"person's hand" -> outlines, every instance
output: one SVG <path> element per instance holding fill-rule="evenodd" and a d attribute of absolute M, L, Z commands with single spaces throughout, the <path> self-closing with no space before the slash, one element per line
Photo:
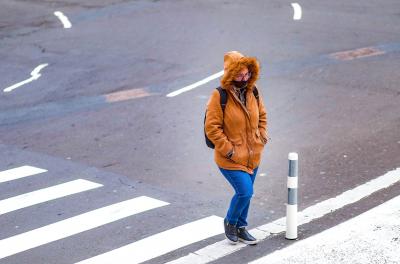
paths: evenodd
<path fill-rule="evenodd" d="M 264 145 L 268 143 L 271 139 L 268 135 L 267 138 L 263 138 L 263 141 Z"/>
<path fill-rule="evenodd" d="M 231 159 L 234 153 L 234 149 L 233 149 L 229 151 L 226 156 L 228 159 Z"/>

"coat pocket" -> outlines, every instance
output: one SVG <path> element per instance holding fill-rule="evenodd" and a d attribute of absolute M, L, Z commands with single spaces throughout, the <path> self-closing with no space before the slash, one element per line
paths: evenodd
<path fill-rule="evenodd" d="M 264 146 L 266 144 L 262 137 L 261 136 L 260 131 L 257 129 L 255 133 L 257 142 L 263 145 Z"/>
<path fill-rule="evenodd" d="M 230 159 L 236 163 L 243 165 L 246 165 L 247 161 L 247 152 L 246 147 L 243 143 L 242 139 L 240 138 L 236 139 L 232 139 L 231 141 L 234 147 L 234 153 Z"/>

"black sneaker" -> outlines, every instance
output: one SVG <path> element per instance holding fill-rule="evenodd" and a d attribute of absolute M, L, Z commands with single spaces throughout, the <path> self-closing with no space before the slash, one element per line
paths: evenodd
<path fill-rule="evenodd" d="M 246 227 L 239 227 L 241 228 L 237 228 L 237 232 L 238 240 L 246 244 L 253 245 L 257 244 L 258 242 L 258 240 L 251 235 L 249 233 L 245 228 Z"/>
<path fill-rule="evenodd" d="M 231 244 L 236 244 L 238 243 L 238 239 L 237 230 L 236 226 L 231 224 L 225 219 L 224 220 L 224 224 L 225 236 Z"/>

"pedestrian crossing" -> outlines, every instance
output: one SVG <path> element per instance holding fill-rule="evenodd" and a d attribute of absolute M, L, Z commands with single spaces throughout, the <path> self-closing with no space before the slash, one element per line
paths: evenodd
<path fill-rule="evenodd" d="M 20 253 L 35 249 L 41 246 L 69 238 L 74 239 L 80 239 L 75 235 L 85 232 L 94 232 L 94 228 L 102 228 L 108 224 L 149 211 L 159 209 L 170 205 L 170 203 L 143 195 L 111 204 L 33 229 L 0 240 L 0 262 L 6 258 L 16 257 Z M 154 234 L 148 228 L 145 232 L 151 232 L 144 238 L 134 241 L 127 241 L 112 248 L 100 249 L 94 254 L 89 253 L 75 257 L 77 264 L 134 263 L 142 263 L 210 238 L 224 233 L 222 217 L 211 215 L 182 224 Z M 105 185 L 85 179 L 76 179 L 67 182 L 0 200 L 0 224 L 4 215 L 49 202 L 58 202 L 66 198 L 77 194 L 96 189 L 101 192 Z M 334 198 L 328 199 L 306 209 L 299 213 L 299 224 L 304 224 L 321 217 L 348 204 L 353 203 L 377 191 L 390 186 L 400 180 L 400 169 L 397 169 L 341 194 Z M 215 261 L 246 247 L 245 243 L 233 246 L 222 240 L 183 257 L 179 257 L 167 263 L 206 263 Z M 16 168 L 0 171 L 0 184 L 13 181 L 25 181 L 29 184 L 30 176 L 39 176 L 50 172 L 45 169 L 26 165 Z M 262 241 L 272 234 L 284 232 L 284 217 L 275 221 L 250 230 L 253 235 Z M 42 261 L 47 256 L 41 256 Z M 69 254 L 74 254 L 72 250 Z"/>
<path fill-rule="evenodd" d="M 31 192 L 20 195 L 6 199 L 0 201 L 0 215 L 24 208 L 41 203 L 64 197 L 81 192 L 101 187 L 103 185 L 95 183 L 81 179 L 76 180 L 54 186 Z"/>
<path fill-rule="evenodd" d="M 23 166 L 7 170 L 0 172 L 0 183 L 6 182 L 26 177 L 31 176 L 48 171 L 43 169 L 25 165 L 27 166 Z"/>
<path fill-rule="evenodd" d="M 98 209 L 64 220 L 24 233 L 8 238 L 0 240 L 0 259 L 23 251 L 80 233 L 118 220 L 136 214 L 169 204 L 158 200 L 147 197 L 139 197 Z"/>
<path fill-rule="evenodd" d="M 221 222 L 222 224 L 222 218 L 215 216 L 211 216 L 162 232 L 157 234 L 101 255 L 77 263 L 80 264 L 107 264 L 116 263 L 123 264 L 140 263 L 162 255 L 185 246 L 222 233 Z"/>
<path fill-rule="evenodd" d="M 332 227 L 306 239 L 302 239 L 296 243 L 253 261 L 248 264 L 281 264 L 290 263 L 294 264 L 311 263 L 325 263 L 329 264 L 342 263 L 400 263 L 400 254 L 399 245 L 397 241 L 400 236 L 400 230 L 399 226 L 400 216 L 399 203 L 400 205 L 400 196 L 397 196 L 357 216 L 338 225 Z"/>
<path fill-rule="evenodd" d="M 301 225 L 305 224 L 322 217 L 332 212 L 340 209 L 347 205 L 352 204 L 378 191 L 386 188 L 400 181 L 400 167 L 395 170 L 390 171 L 385 174 L 356 187 L 356 188 L 348 190 L 335 197 L 322 201 L 303 210 L 298 213 L 298 224 Z M 167 264 L 177 264 L 192 263 L 203 264 L 211 262 L 236 252 L 248 246 L 244 244 L 240 244 L 233 247 L 227 244 L 225 240 L 222 240 L 207 246 L 187 255 L 169 262 Z M 287 218 L 283 217 L 274 221 L 257 227 L 249 231 L 259 240 L 265 240 L 273 234 L 285 232 L 286 226 L 285 227 L 286 219 Z"/>
<path fill-rule="evenodd" d="M 14 256 L 20 253 L 88 231 L 98 228 L 119 220 L 145 212 L 170 205 L 170 203 L 146 196 L 140 196 L 93 210 L 25 232 L 9 237 L 0 240 L 0 260 Z M 223 233 L 223 218 L 212 215 L 160 232 L 156 234 L 152 234 L 141 240 L 129 242 L 124 246 L 103 253 L 97 256 L 89 256 L 77 263 L 140 263 L 163 255 L 183 247 Z M 0 200 L 0 216 L 51 201 L 56 202 L 63 198 L 87 191 L 102 188 L 103 184 L 98 183 L 83 179 L 77 179 L 67 182 Z M 50 172 L 44 169 L 26 165 L 0 172 L 0 183 L 15 181 L 30 181 L 27 177 Z"/>

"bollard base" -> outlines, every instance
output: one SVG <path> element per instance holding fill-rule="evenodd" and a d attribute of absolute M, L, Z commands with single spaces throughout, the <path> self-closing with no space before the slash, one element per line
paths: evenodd
<path fill-rule="evenodd" d="M 286 204 L 286 236 L 285 234 L 286 239 L 293 240 L 297 239 L 298 236 L 297 231 L 297 204 L 294 205 Z"/>

